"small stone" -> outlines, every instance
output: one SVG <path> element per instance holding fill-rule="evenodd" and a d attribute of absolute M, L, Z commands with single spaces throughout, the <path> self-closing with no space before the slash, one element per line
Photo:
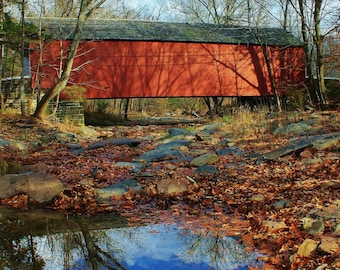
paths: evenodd
<path fill-rule="evenodd" d="M 217 170 L 215 166 L 211 165 L 201 165 L 199 166 L 198 166 L 195 172 L 201 174 L 216 174 L 217 172 Z"/>
<path fill-rule="evenodd" d="M 324 231 L 325 227 L 323 222 L 319 220 L 317 220 L 313 222 L 311 227 L 308 231 L 309 234 L 314 234 L 312 235 L 318 234 L 322 234 Z"/>
<path fill-rule="evenodd" d="M 303 218 L 302 221 L 303 229 L 307 231 L 311 228 L 313 223 L 315 220 L 311 218 L 307 217 Z"/>
<path fill-rule="evenodd" d="M 274 221 L 264 221 L 263 224 L 263 226 L 268 228 L 270 230 L 276 230 L 283 229 L 287 228 L 287 224 L 286 226 L 285 222 L 281 221 L 280 222 Z"/>
<path fill-rule="evenodd" d="M 260 202 L 265 200 L 265 196 L 262 194 L 255 194 L 257 195 L 253 195 L 250 199 L 251 201 L 255 201 Z"/>
<path fill-rule="evenodd" d="M 185 135 L 189 133 L 190 132 L 184 129 L 178 128 L 170 128 L 169 127 L 168 132 L 170 136 L 170 137 L 174 137 L 180 135 Z"/>
<path fill-rule="evenodd" d="M 282 209 L 288 206 L 288 204 L 292 201 L 290 200 L 282 200 L 278 201 L 274 203 L 274 207 L 277 209 Z"/>
<path fill-rule="evenodd" d="M 196 166 L 197 167 L 201 165 L 208 164 L 212 164 L 219 160 L 218 156 L 214 153 L 207 153 L 205 154 L 200 156 L 191 161 L 190 165 L 192 166 Z"/>
<path fill-rule="evenodd" d="M 170 195 L 174 194 L 178 194 L 187 190 L 188 186 L 188 182 L 185 180 L 180 180 L 182 179 L 177 180 L 173 179 L 162 179 L 157 185 L 157 193 L 162 194 L 166 194 Z"/>
<path fill-rule="evenodd" d="M 29 148 L 22 142 L 18 141 L 11 141 L 9 145 L 9 148 L 15 151 L 25 151 Z"/>
<path fill-rule="evenodd" d="M 318 248 L 323 252 L 329 254 L 331 254 L 335 252 L 339 249 L 339 245 L 337 243 L 335 238 L 329 237 L 323 237 L 321 241 L 321 243 Z"/>
<path fill-rule="evenodd" d="M 339 222 L 336 226 L 335 224 L 334 231 L 334 235 L 336 236 L 340 236 L 340 224 Z"/>
<path fill-rule="evenodd" d="M 306 257 L 310 256 L 313 251 L 315 251 L 318 245 L 318 242 L 314 240 L 310 239 L 305 239 L 303 243 L 302 243 L 298 249 L 297 254 L 297 255 L 301 256 Z"/>

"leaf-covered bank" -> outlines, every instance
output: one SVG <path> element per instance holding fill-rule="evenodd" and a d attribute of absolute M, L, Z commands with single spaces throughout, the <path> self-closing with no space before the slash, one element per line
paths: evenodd
<path fill-rule="evenodd" d="M 19 164 L 26 171 L 46 171 L 63 182 L 64 188 L 53 202 L 44 206 L 66 214 L 89 215 L 100 212 L 118 212 L 127 217 L 131 224 L 167 221 L 180 222 L 182 226 L 194 228 L 197 223 L 216 234 L 235 235 L 250 249 L 256 249 L 265 255 L 258 259 L 266 262 L 265 269 L 334 269 L 340 268 L 340 211 L 339 191 L 340 187 L 339 164 L 339 136 L 340 118 L 337 112 L 303 114 L 289 118 L 267 115 L 261 126 L 254 127 L 243 121 L 243 127 L 231 119 L 207 124 L 178 124 L 174 126 L 161 125 L 121 126 L 102 128 L 79 128 L 56 124 L 38 123 L 28 118 L 24 119 L 11 116 L 2 116 L 0 124 L 1 159 L 8 163 Z M 8 198 L 2 198 L 0 203 L 26 210 L 33 203 L 27 194 L 20 193 Z"/>

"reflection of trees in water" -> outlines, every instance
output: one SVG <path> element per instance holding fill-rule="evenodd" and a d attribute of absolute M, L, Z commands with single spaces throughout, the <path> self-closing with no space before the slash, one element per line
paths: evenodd
<path fill-rule="evenodd" d="M 251 253 L 244 250 L 244 247 L 238 244 L 236 240 L 230 237 L 222 236 L 218 234 L 215 236 L 210 236 L 208 230 L 205 235 L 201 234 L 191 234 L 188 232 L 184 234 L 182 231 L 181 241 L 183 244 L 184 258 L 188 263 L 193 262 L 200 262 L 204 261 L 208 264 L 215 269 L 231 269 L 231 266 L 243 265 L 247 265 L 255 261 L 255 255 Z"/>
<path fill-rule="evenodd" d="M 86 219 L 78 218 L 76 223 L 72 222 L 68 223 L 69 220 L 65 220 L 62 227 L 59 222 L 56 224 L 48 218 L 39 218 L 38 223 L 32 220 L 26 221 L 15 218 L 8 218 L 0 215 L 0 269 L 22 270 L 31 269 L 37 270 L 44 269 L 45 265 L 52 261 L 56 265 L 63 269 L 71 269 L 79 265 L 83 269 L 92 269 L 94 270 L 103 268 L 121 270 L 126 269 L 118 262 L 117 257 L 125 257 L 124 251 L 119 248 L 119 243 L 111 239 L 106 230 L 96 229 L 89 230 Z M 56 232 L 56 228 L 62 228 L 59 232 Z"/>
<path fill-rule="evenodd" d="M 15 234 L 9 232 L 10 228 L 16 227 L 20 226 L 20 222 L 16 220 L 0 219 L 0 225 L 1 223 L 0 232 L 0 269 L 23 270 L 29 269 L 36 270 L 43 269 L 44 263 L 43 259 L 36 253 L 35 244 L 31 235 L 28 235 L 24 237 L 19 237 Z"/>
<path fill-rule="evenodd" d="M 133 256 L 141 250 L 148 249 L 148 245 L 152 245 L 153 241 L 160 246 L 151 252 L 158 252 L 167 260 L 171 252 L 176 252 L 179 248 L 182 254 L 181 259 L 188 263 L 199 263 L 204 262 L 214 269 L 231 269 L 239 265 L 246 265 L 255 261 L 256 255 L 244 251 L 243 247 L 230 237 L 212 236 L 208 233 L 194 234 L 189 230 L 179 230 L 176 225 L 160 225 L 140 227 L 122 227 L 118 228 L 113 226 L 112 230 L 108 227 L 92 223 L 84 218 L 78 217 L 73 222 L 71 227 L 65 220 L 62 229 L 60 223 L 55 224 L 46 219 L 38 227 L 18 220 L 0 219 L 0 269 L 34 269 L 41 270 L 45 266 L 57 265 L 64 269 L 110 269 L 121 270 L 126 269 L 124 264 L 136 260 Z"/>
<path fill-rule="evenodd" d="M 100 264 L 108 269 L 125 270 L 125 267 L 120 264 L 113 254 L 121 254 L 122 250 L 117 250 L 117 245 L 113 245 L 113 244 L 109 236 L 103 231 L 94 231 L 90 232 L 85 222 L 81 219 L 79 219 L 79 225 L 83 237 L 85 242 L 85 247 L 87 252 L 88 258 L 88 262 L 93 270 L 100 269 Z M 105 244 L 105 250 L 98 245 L 98 243 Z"/>

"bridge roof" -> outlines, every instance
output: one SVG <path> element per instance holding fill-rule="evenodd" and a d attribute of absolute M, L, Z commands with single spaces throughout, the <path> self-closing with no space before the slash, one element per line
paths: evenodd
<path fill-rule="evenodd" d="M 273 46 L 302 46 L 301 42 L 291 34 L 282 29 L 276 28 L 249 28 L 242 26 L 219 25 L 213 24 L 197 24 L 153 21 L 124 20 L 92 19 L 88 19 L 83 34 L 83 40 L 120 40 L 143 41 L 159 41 L 182 42 L 216 43 L 231 44 L 265 44 Z M 66 40 L 72 39 L 75 28 L 76 18 L 42 18 L 42 26 L 46 32 L 52 34 L 53 38 Z M 39 18 L 26 18 L 26 23 L 39 24 Z"/>

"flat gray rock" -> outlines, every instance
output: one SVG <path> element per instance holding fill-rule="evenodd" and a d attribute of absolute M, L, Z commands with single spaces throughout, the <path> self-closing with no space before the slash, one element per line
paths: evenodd
<path fill-rule="evenodd" d="M 186 140 L 173 140 L 175 141 L 171 141 L 167 143 L 159 145 L 157 148 L 158 150 L 161 149 L 177 149 L 182 146 L 188 146 L 189 144 L 190 143 Z"/>
<path fill-rule="evenodd" d="M 147 152 L 142 155 L 138 157 L 133 161 L 138 162 L 147 162 L 147 163 L 155 161 L 163 161 L 173 157 L 178 158 L 182 157 L 182 153 L 178 150 L 174 149 L 168 149 L 164 148 L 166 149 L 157 149 Z"/>
<path fill-rule="evenodd" d="M 314 128 L 315 124 L 315 122 L 311 121 L 299 121 L 301 122 L 291 124 L 281 127 L 277 128 L 273 133 L 274 134 L 282 134 L 280 135 L 289 134 L 304 134 L 308 133 Z"/>
<path fill-rule="evenodd" d="M 113 139 L 109 139 L 101 141 L 96 142 L 91 144 L 87 147 L 86 148 L 78 149 L 74 150 L 73 153 L 78 154 L 82 153 L 88 150 L 91 150 L 103 147 L 112 145 L 116 145 L 120 146 L 122 145 L 126 145 L 134 147 L 139 145 L 141 142 L 141 140 L 140 139 L 128 138 L 115 138 Z"/>
<path fill-rule="evenodd" d="M 316 136 L 312 137 L 311 140 L 313 144 L 313 147 L 318 149 L 322 149 L 334 146 L 340 143 L 340 132 L 332 132 L 334 133 L 323 134 L 325 135 Z"/>
<path fill-rule="evenodd" d="M 170 128 L 169 127 L 168 132 L 170 135 L 170 137 L 174 137 L 180 135 L 186 135 L 190 133 L 190 132 L 184 129 L 178 128 Z"/>
<path fill-rule="evenodd" d="M 141 142 L 141 140 L 132 138 L 115 138 L 113 139 L 109 139 L 97 142 L 89 145 L 86 149 L 87 150 L 89 150 L 107 146 L 112 145 L 116 145 L 120 146 L 123 145 L 134 146 L 138 146 Z"/>
<path fill-rule="evenodd" d="M 299 153 L 304 150 L 304 149 L 313 145 L 311 141 L 311 140 L 304 139 L 299 141 L 294 142 L 275 150 L 263 154 L 263 156 L 265 159 L 272 160 L 291 154 L 295 153 Z"/>

